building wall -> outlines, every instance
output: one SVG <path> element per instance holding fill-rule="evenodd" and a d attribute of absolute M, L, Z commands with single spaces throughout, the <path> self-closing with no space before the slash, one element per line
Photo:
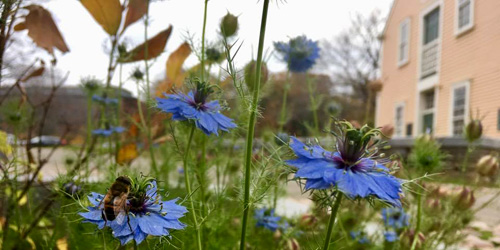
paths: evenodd
<path fill-rule="evenodd" d="M 404 122 L 413 124 L 413 136 L 417 131 L 417 116 L 419 55 L 421 43 L 421 13 L 437 2 L 442 3 L 441 16 L 442 24 L 440 33 L 441 49 L 438 78 L 436 90 L 435 136 L 451 136 L 451 92 L 453 84 L 465 81 L 470 81 L 469 96 L 469 108 L 474 116 L 479 109 L 483 122 L 486 136 L 500 138 L 500 133 L 497 129 L 497 111 L 500 107 L 500 26 L 500 0 L 474 0 L 474 26 L 470 31 L 455 36 L 456 0 L 396 0 L 387 23 L 383 44 L 382 68 L 381 79 L 384 85 L 383 90 L 379 94 L 377 113 L 377 125 L 394 124 L 395 114 L 395 108 L 397 104 L 404 103 Z M 399 25 L 407 17 L 411 19 L 409 59 L 408 63 L 402 66 L 397 65 L 399 34 Z"/>

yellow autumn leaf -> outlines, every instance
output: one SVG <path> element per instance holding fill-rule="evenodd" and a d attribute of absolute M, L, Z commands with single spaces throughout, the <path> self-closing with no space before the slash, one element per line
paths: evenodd
<path fill-rule="evenodd" d="M 25 195 L 24 194 L 18 202 L 18 205 L 21 206 L 25 205 L 27 202 L 27 196 Z M 18 192 L 17 190 L 17 195 L 15 196 L 19 197 L 21 195 L 22 191 L 20 189 Z"/>
<path fill-rule="evenodd" d="M 118 164 L 128 164 L 133 160 L 138 157 L 137 147 L 135 143 L 129 143 L 124 145 L 120 148 L 120 149 L 117 154 L 116 160 Z"/>
<path fill-rule="evenodd" d="M 67 238 L 65 237 L 58 239 L 56 243 L 57 249 L 60 250 L 66 250 L 68 249 L 68 245 Z"/>
<path fill-rule="evenodd" d="M 12 152 L 12 148 L 8 142 L 7 134 L 5 132 L 1 131 L 0 132 L 0 153 L 2 153 L 6 155 L 10 155 Z"/>
<path fill-rule="evenodd" d="M 102 27 L 109 35 L 116 35 L 121 23 L 122 12 L 123 8 L 119 0 L 81 0 L 82 5 L 84 6 L 93 17 Z"/>

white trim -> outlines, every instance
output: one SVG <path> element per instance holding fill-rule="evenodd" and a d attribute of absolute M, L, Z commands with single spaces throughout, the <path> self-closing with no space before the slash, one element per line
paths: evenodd
<path fill-rule="evenodd" d="M 375 102 L 375 119 L 374 124 L 375 122 L 375 127 L 380 127 L 381 125 L 379 123 L 379 117 L 378 117 L 380 114 L 380 91 L 376 93 Z"/>
<path fill-rule="evenodd" d="M 454 108 L 455 90 L 458 88 L 465 87 L 465 95 L 464 122 L 464 127 L 468 122 L 469 114 L 470 92 L 470 80 L 464 80 L 466 81 L 456 82 L 458 83 L 453 83 L 450 88 L 450 101 L 449 122 L 449 127 L 448 132 L 450 136 L 454 136 L 453 133 L 454 128 L 453 127 L 453 114 Z"/>
<path fill-rule="evenodd" d="M 411 21 L 410 16 L 406 18 L 400 22 L 398 31 L 397 56 L 398 67 L 401 67 L 405 65 L 409 62 L 410 52 L 411 31 Z M 406 41 L 407 45 L 405 51 L 406 58 L 401 59 L 401 49 L 400 51 L 401 45 L 401 37 L 402 29 L 405 24 L 407 27 Z"/>
<path fill-rule="evenodd" d="M 470 20 L 469 24 L 461 28 L 459 28 L 459 1 L 461 0 L 455 0 L 455 5 L 454 28 L 454 32 L 455 36 L 459 36 L 464 33 L 470 30 L 474 27 L 474 12 L 475 0 L 468 0 L 470 3 Z"/>
<path fill-rule="evenodd" d="M 406 106 L 404 101 L 397 103 L 396 104 L 394 108 L 394 138 L 400 138 L 405 137 L 406 133 L 405 132 L 405 123 L 406 125 L 405 118 L 405 106 Z M 397 110 L 398 108 L 402 108 L 401 120 L 402 120 L 401 134 L 399 136 L 397 133 L 398 128 L 397 127 Z"/>
<path fill-rule="evenodd" d="M 413 126 L 414 132 L 412 135 L 417 136 L 423 134 L 421 131 L 422 127 L 422 114 L 423 114 L 421 105 L 422 105 L 420 98 L 423 92 L 424 92 L 432 90 L 434 91 L 434 106 L 432 110 L 432 113 L 434 113 L 433 122 L 433 129 L 432 133 L 435 134 L 437 129 L 437 122 L 438 106 L 439 86 L 437 85 L 432 85 L 431 87 L 425 88 L 417 89 L 416 99 L 415 120 L 415 125 Z"/>
<path fill-rule="evenodd" d="M 425 27 L 424 26 L 424 20 L 425 16 L 437 8 L 439 8 L 439 34 L 437 40 L 438 46 L 437 67 L 435 76 L 439 76 L 440 72 L 441 60 L 442 42 L 444 11 L 444 4 L 443 0 L 440 0 L 433 3 L 421 11 L 419 17 L 419 33 L 417 47 L 418 54 L 417 69 L 417 86 L 421 81 L 421 68 L 423 45 L 423 36 Z"/>

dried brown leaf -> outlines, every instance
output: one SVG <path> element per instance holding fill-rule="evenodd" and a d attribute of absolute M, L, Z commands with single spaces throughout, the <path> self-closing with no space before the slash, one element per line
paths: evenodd
<path fill-rule="evenodd" d="M 131 24 L 137 21 L 145 15 L 147 11 L 148 5 L 148 0 L 130 0 L 127 7 L 128 8 L 125 21 L 123 30 L 122 32 Z"/>
<path fill-rule="evenodd" d="M 154 58 L 158 56 L 163 52 L 169 37 L 172 31 L 172 26 L 168 26 L 170 27 L 154 36 L 147 41 L 147 60 Z M 127 63 L 143 60 L 146 58 L 146 47 L 145 43 L 143 43 L 131 50 L 128 54 L 124 59 L 120 60 L 120 62 Z"/>
<path fill-rule="evenodd" d="M 66 44 L 49 11 L 38 5 L 30 5 L 24 8 L 29 9 L 29 14 L 26 16 L 24 24 L 28 30 L 28 34 L 38 46 L 46 50 L 53 55 L 53 49 L 54 47 L 58 49 L 64 53 L 70 51 Z M 22 28 L 22 24 L 21 26 L 17 28 Z"/>

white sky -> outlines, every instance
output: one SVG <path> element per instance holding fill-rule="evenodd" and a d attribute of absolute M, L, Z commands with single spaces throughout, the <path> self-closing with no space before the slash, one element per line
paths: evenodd
<path fill-rule="evenodd" d="M 330 39 L 343 30 L 349 27 L 351 19 L 357 12 L 366 15 L 378 8 L 385 17 L 389 11 L 392 0 L 289 0 L 285 2 L 280 0 L 272 0 L 270 6 L 265 41 L 265 48 L 272 49 L 272 41 L 285 41 L 292 37 L 300 35 L 305 35 L 314 40 Z M 62 55 L 58 55 L 58 67 L 65 71 L 70 71 L 68 85 L 78 84 L 81 77 L 93 75 L 100 79 L 105 79 L 108 65 L 108 55 L 105 51 L 109 46 L 109 41 L 105 32 L 93 19 L 79 1 L 53 0 L 43 5 L 51 11 L 54 18 L 70 49 L 69 53 Z M 151 24 L 148 30 L 150 37 L 172 24 L 173 30 L 164 53 L 156 59 L 150 71 L 153 80 L 162 78 L 168 55 L 182 43 L 188 32 L 195 36 L 195 41 L 201 41 L 201 36 L 203 16 L 203 0 L 168 0 L 152 2 L 150 13 Z M 237 35 L 243 45 L 236 59 L 236 65 L 240 68 L 252 58 L 256 57 L 262 7 L 262 0 L 209 0 L 206 36 L 208 42 L 214 42 L 217 38 L 217 32 L 220 20 L 228 11 L 238 16 L 240 27 Z M 127 28 L 125 35 L 126 41 L 135 46 L 144 41 L 144 29 L 142 20 Z M 285 66 L 274 57 L 268 63 L 269 69 L 274 72 L 284 70 Z M 124 79 L 138 65 L 144 68 L 144 62 L 124 67 Z M 135 84 L 130 81 L 123 86 L 136 94 Z M 192 56 L 186 61 L 185 66 L 191 66 L 197 63 L 196 57 Z M 113 85 L 118 86 L 118 72 L 116 70 L 113 81 Z"/>

